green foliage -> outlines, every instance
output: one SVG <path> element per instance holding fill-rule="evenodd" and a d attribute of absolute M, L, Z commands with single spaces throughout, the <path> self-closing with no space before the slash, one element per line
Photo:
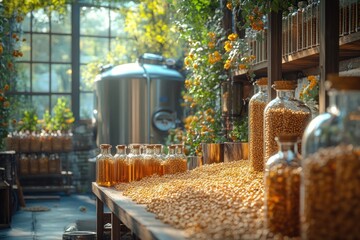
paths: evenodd
<path fill-rule="evenodd" d="M 248 117 L 245 117 L 238 121 L 233 124 L 233 128 L 231 132 L 229 133 L 229 137 L 235 142 L 247 142 L 248 140 Z"/>
<path fill-rule="evenodd" d="M 52 129 L 52 120 L 50 112 L 47 110 L 46 110 L 43 116 L 42 126 L 42 130 L 43 129 L 47 131 L 51 131 Z"/>
<path fill-rule="evenodd" d="M 20 122 L 19 123 L 19 130 L 22 131 L 27 131 L 31 132 L 39 130 L 38 129 L 37 123 L 38 125 L 38 117 L 35 109 L 24 110 L 23 116 Z"/>
<path fill-rule="evenodd" d="M 53 116 L 51 119 L 52 126 L 52 130 L 56 131 L 60 130 L 61 131 L 66 131 L 70 130 L 71 126 L 75 119 L 74 120 L 73 114 L 69 107 L 68 108 L 68 103 L 65 98 L 59 98 L 56 105 L 54 106 L 53 111 Z"/>

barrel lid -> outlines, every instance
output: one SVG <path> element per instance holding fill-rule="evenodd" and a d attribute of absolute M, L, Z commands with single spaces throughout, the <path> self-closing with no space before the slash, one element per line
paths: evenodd
<path fill-rule="evenodd" d="M 360 90 L 360 77 L 356 76 L 342 76 L 334 75 L 330 75 L 329 74 L 328 79 L 325 84 L 327 90 L 333 89 L 340 90 Z"/>

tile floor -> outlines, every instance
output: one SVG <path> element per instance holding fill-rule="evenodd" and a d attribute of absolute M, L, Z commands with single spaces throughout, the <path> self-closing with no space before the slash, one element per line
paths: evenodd
<path fill-rule="evenodd" d="M 25 201 L 27 208 L 36 207 L 48 208 L 50 211 L 33 212 L 35 211 L 25 211 L 21 209 L 18 210 L 13 214 L 10 228 L 0 229 L 0 240 L 6 239 L 13 240 L 19 239 L 20 240 L 53 240 L 61 239 L 65 230 L 69 228 L 78 228 L 80 222 L 80 224 L 82 229 L 76 229 L 83 231 L 95 231 L 96 227 L 96 217 L 95 196 L 91 194 L 84 195 L 72 194 L 70 195 L 61 195 L 50 198 L 41 198 L 27 199 Z"/>

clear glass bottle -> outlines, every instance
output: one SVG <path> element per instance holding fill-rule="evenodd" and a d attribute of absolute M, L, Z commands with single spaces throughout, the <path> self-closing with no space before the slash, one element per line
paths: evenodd
<path fill-rule="evenodd" d="M 302 140 L 303 154 L 303 159 L 302 163 L 303 169 L 301 204 L 302 234 L 303 239 L 345 239 L 358 239 L 360 235 L 360 211 L 358 211 L 360 204 L 360 177 L 359 179 L 360 168 L 360 77 L 331 77 L 327 83 L 329 99 L 329 106 L 326 113 L 321 114 L 312 120 L 306 129 Z M 328 222 L 326 219 L 332 219 Z"/>
<path fill-rule="evenodd" d="M 114 172 L 115 170 L 114 177 L 114 182 L 117 183 L 124 182 L 128 182 L 130 181 L 130 177 L 129 175 L 130 171 L 129 166 L 126 160 L 127 156 L 126 153 L 126 149 L 127 149 L 126 145 L 117 145 L 116 148 L 116 153 L 114 156 Z"/>
<path fill-rule="evenodd" d="M 301 139 L 304 131 L 311 118 L 311 111 L 302 101 L 295 99 L 295 91 L 297 84 L 293 81 L 275 81 L 273 87 L 276 91 L 276 98 L 269 102 L 265 108 L 264 113 L 264 162 L 267 162 L 268 158 L 277 152 L 278 147 L 274 137 L 284 134 L 296 134 Z M 301 149 L 300 142 L 299 144 L 299 150 Z"/>
<path fill-rule="evenodd" d="M 281 135 L 276 138 L 279 150 L 275 155 L 271 156 L 265 165 L 265 214 L 266 226 L 272 233 L 276 234 L 280 233 L 284 236 L 295 237 L 300 235 L 300 175 L 301 171 L 300 162 L 300 157 L 297 148 L 297 144 L 300 140 L 296 134 L 294 135 Z"/>
<path fill-rule="evenodd" d="M 184 145 L 182 144 L 177 144 L 176 147 L 176 155 L 178 163 L 177 164 L 177 172 L 186 172 L 187 170 L 187 158 L 184 152 Z"/>
<path fill-rule="evenodd" d="M 169 146 L 168 147 L 168 152 L 166 156 L 165 155 L 164 166 L 164 174 L 172 174 L 176 171 L 175 170 L 172 163 L 174 161 L 176 161 L 176 147 L 175 145 L 171 145 Z"/>
<path fill-rule="evenodd" d="M 157 161 L 159 161 L 160 165 L 158 171 L 157 169 L 157 173 L 160 177 L 161 176 L 164 174 L 164 167 L 163 169 L 164 161 L 165 157 L 163 151 L 163 145 L 161 144 L 155 144 L 155 148 L 154 153 L 156 157 Z"/>
<path fill-rule="evenodd" d="M 258 90 L 256 94 L 252 96 L 249 102 L 249 158 L 251 162 L 252 168 L 256 171 L 264 171 L 264 154 L 263 156 L 264 148 L 263 136 L 264 130 L 263 132 L 264 124 L 264 110 L 267 104 L 268 97 L 267 86 L 267 78 L 262 78 L 258 80 L 257 79 L 256 83 Z"/>
<path fill-rule="evenodd" d="M 111 147 L 113 147 L 109 144 L 101 144 L 100 147 L 100 153 L 96 158 L 96 183 L 101 186 L 109 187 L 113 185 L 114 183 L 114 160 L 112 155 L 111 154 Z"/>
<path fill-rule="evenodd" d="M 131 169 L 130 173 L 131 177 L 131 180 L 129 181 L 137 181 L 143 178 L 143 164 L 141 152 L 141 144 L 131 144 L 129 147 L 130 151 L 128 155 L 127 156 L 127 161 Z"/>

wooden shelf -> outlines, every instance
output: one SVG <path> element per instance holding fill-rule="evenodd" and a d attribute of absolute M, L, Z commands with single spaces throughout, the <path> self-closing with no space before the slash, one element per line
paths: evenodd
<path fill-rule="evenodd" d="M 315 68 L 319 66 L 319 60 L 320 46 L 317 46 L 310 48 L 288 55 L 282 57 L 282 74 L 301 72 L 305 69 Z M 360 56 L 360 32 L 356 32 L 351 34 L 339 37 L 339 60 L 344 61 L 352 58 L 356 58 Z M 266 60 L 262 62 L 254 65 L 253 68 L 255 74 L 259 77 L 266 76 L 267 74 L 267 70 L 268 64 Z M 246 72 L 242 71 L 235 72 L 235 79 L 246 79 Z M 320 73 L 318 69 L 318 74 Z"/>

